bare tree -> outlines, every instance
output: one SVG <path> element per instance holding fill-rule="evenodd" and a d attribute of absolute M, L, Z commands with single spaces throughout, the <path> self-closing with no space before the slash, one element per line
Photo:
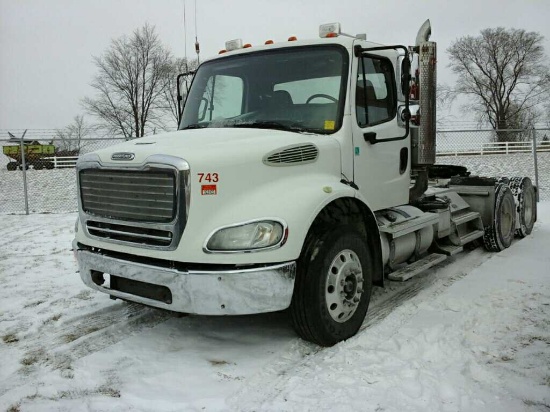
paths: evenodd
<path fill-rule="evenodd" d="M 517 120 L 525 117 L 525 113 L 535 113 L 537 106 L 541 104 L 545 94 L 549 91 L 550 73 L 544 53 L 543 38 L 539 33 L 516 29 L 495 28 L 482 30 L 479 37 L 466 36 L 454 41 L 447 50 L 450 56 L 450 66 L 458 78 L 456 85 L 452 93 L 456 95 L 466 95 L 472 101 L 463 108 L 475 113 L 478 121 L 488 121 L 497 132 L 497 140 L 505 140 L 510 137 L 507 133 L 498 131 L 517 126 Z"/>
<path fill-rule="evenodd" d="M 72 123 L 62 129 L 58 129 L 55 131 L 54 140 L 58 146 L 58 153 L 62 152 L 66 154 L 78 154 L 81 149 L 87 145 L 82 141 L 89 136 L 94 128 L 86 123 L 83 115 L 76 115 L 74 118 Z"/>
<path fill-rule="evenodd" d="M 159 102 L 165 92 L 167 75 L 171 70 L 172 57 L 171 53 L 160 41 L 153 26 L 146 24 L 135 31 L 131 37 L 124 36 L 118 39 L 113 40 L 109 48 L 102 56 L 92 58 L 99 71 L 90 85 L 98 92 L 94 98 L 87 97 L 83 101 L 83 105 L 88 112 L 100 119 L 100 125 L 113 135 L 121 135 L 128 140 L 146 135 L 157 127 L 163 127 L 163 114 L 159 107 Z"/>
<path fill-rule="evenodd" d="M 167 74 L 165 81 L 166 86 L 163 92 L 162 97 L 159 102 L 158 108 L 163 111 L 167 119 L 166 123 L 177 127 L 178 121 L 177 85 L 177 78 L 179 74 L 189 73 L 189 75 L 183 77 L 180 81 L 180 89 L 183 99 L 182 103 L 185 101 L 187 92 L 186 85 L 189 85 L 192 79 L 193 73 L 198 68 L 198 62 L 196 59 L 190 60 L 183 58 L 177 58 L 172 61 L 170 70 Z"/>

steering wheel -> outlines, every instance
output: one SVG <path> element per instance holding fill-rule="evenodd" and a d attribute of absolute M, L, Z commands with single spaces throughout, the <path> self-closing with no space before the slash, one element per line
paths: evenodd
<path fill-rule="evenodd" d="M 335 103 L 338 103 L 338 100 L 335 98 L 329 95 L 325 94 L 315 94 L 311 96 L 306 100 L 306 104 L 310 103 L 313 99 L 318 98 L 324 98 L 329 100 Z"/>

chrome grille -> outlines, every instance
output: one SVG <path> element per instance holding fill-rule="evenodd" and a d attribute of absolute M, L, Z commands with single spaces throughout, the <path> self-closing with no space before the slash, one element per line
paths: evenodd
<path fill-rule="evenodd" d="M 277 150 L 266 155 L 263 160 L 264 164 L 274 166 L 280 166 L 310 163 L 316 161 L 319 152 L 317 147 L 312 144 L 293 146 Z"/>
<path fill-rule="evenodd" d="M 87 214 L 108 218 L 140 222 L 165 223 L 171 222 L 176 217 L 176 181 L 174 173 L 167 171 L 127 171 L 92 169 L 80 170 L 80 188 L 83 209 Z"/>
<path fill-rule="evenodd" d="M 90 220 L 86 222 L 87 229 L 90 234 L 101 238 L 150 246 L 159 246 L 163 247 L 170 246 L 173 236 L 172 231 L 155 229 L 141 227 L 137 227 Z"/>

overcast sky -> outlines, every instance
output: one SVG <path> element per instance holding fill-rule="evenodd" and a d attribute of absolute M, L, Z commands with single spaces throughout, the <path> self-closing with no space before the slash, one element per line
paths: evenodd
<path fill-rule="evenodd" d="M 96 70 L 91 57 L 102 53 L 109 45 L 111 39 L 127 34 L 147 22 L 155 25 L 160 38 L 176 56 L 183 56 L 185 51 L 183 16 L 184 0 L 0 0 L 0 129 L 60 128 L 70 123 L 74 116 L 83 113 L 79 100 L 94 93 L 89 84 Z M 227 40 L 240 38 L 253 44 L 263 44 L 264 40 L 285 41 L 292 34 L 302 39 L 317 37 L 320 23 L 341 22 L 343 32 L 351 34 L 366 33 L 369 40 L 384 43 L 413 44 L 418 29 L 425 19 L 430 18 L 433 32 L 431 40 L 437 41 L 439 49 L 439 80 L 451 84 L 453 79 L 447 68 L 448 60 L 445 50 L 453 40 L 466 35 L 477 35 L 481 29 L 498 26 L 520 28 L 541 33 L 545 38 L 546 53 L 550 55 L 550 0 L 339 0 L 196 0 L 198 37 L 201 47 L 201 59 L 217 54 Z M 185 0 L 186 10 L 188 57 L 194 57 L 195 15 L 195 0 Z"/>

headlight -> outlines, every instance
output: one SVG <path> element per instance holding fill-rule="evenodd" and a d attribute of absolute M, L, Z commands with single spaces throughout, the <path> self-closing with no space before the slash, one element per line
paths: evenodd
<path fill-rule="evenodd" d="M 213 234 L 207 242 L 206 247 L 207 251 L 244 251 L 260 249 L 271 247 L 277 245 L 282 242 L 285 231 L 282 224 L 276 221 L 266 220 L 228 227 L 219 230 Z"/>

